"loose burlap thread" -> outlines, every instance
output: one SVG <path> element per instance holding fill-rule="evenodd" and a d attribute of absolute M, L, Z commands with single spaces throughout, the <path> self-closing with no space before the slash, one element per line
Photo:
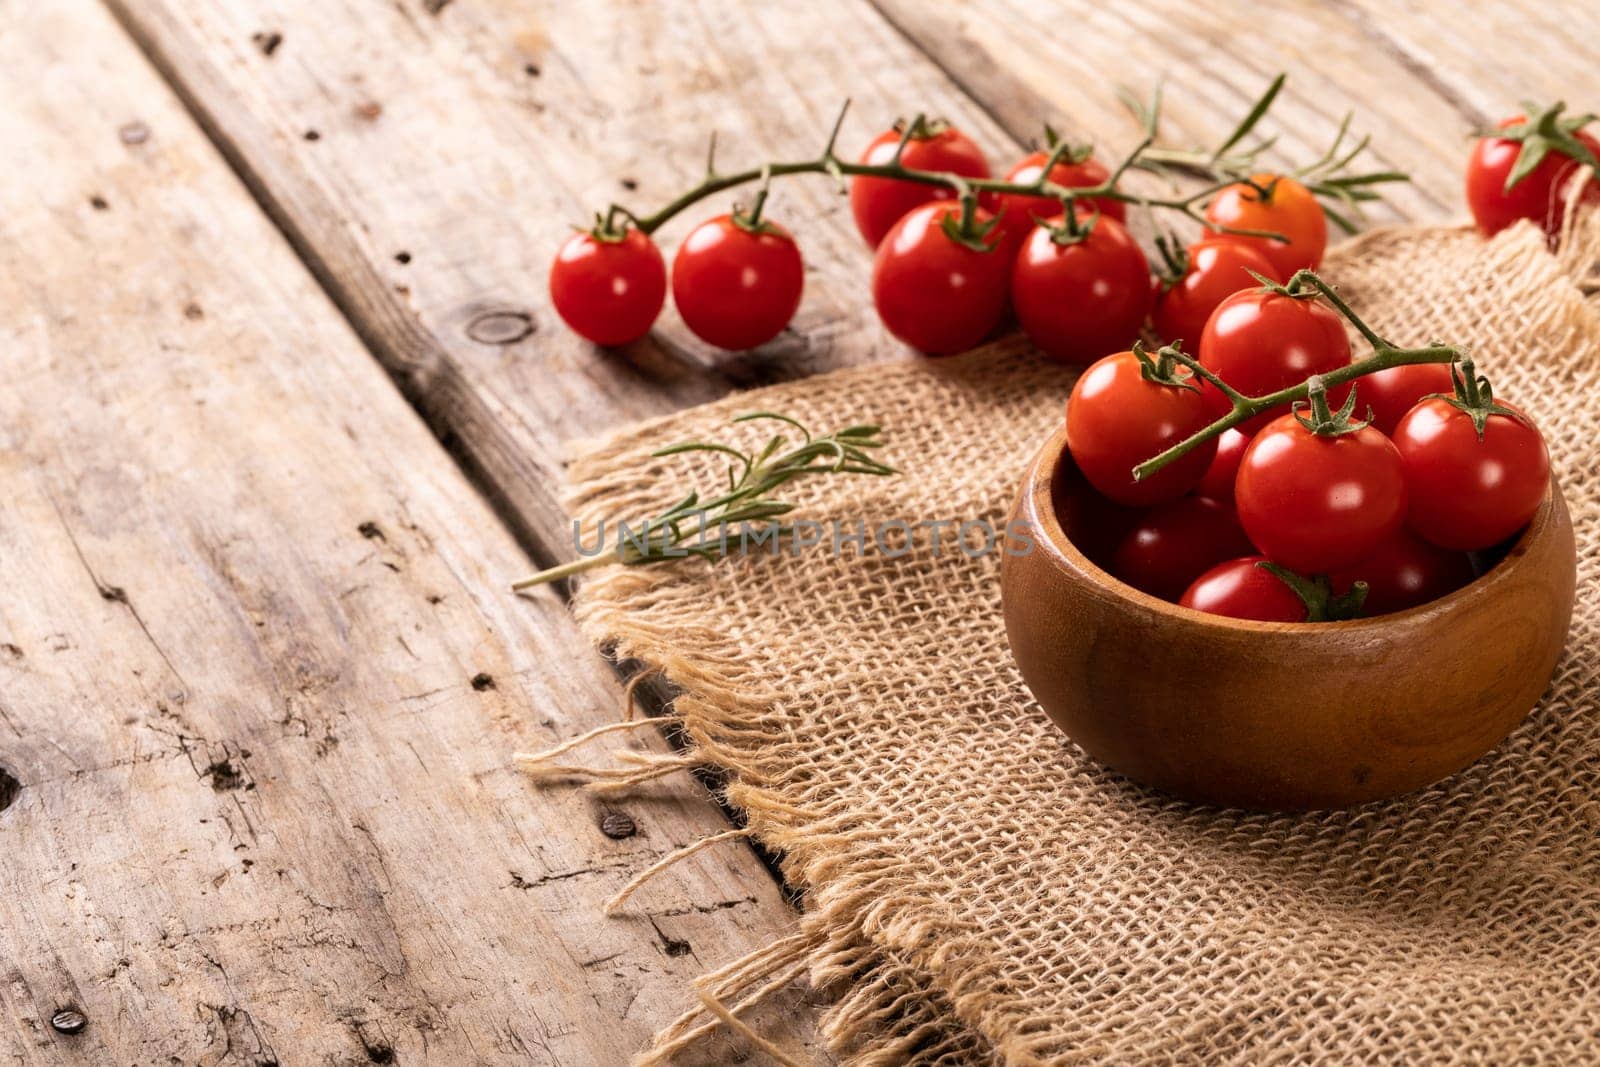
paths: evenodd
<path fill-rule="evenodd" d="M 807 901 L 796 935 L 699 983 L 703 1005 L 660 1036 L 646 1060 L 662 1060 L 720 1024 L 743 1028 L 739 1013 L 799 973 L 833 994 L 823 1031 L 834 1052 L 854 1064 L 1055 1063 L 1572 1062 L 1600 1057 L 1600 297 L 1599 212 L 1576 223 L 1558 256 L 1526 225 L 1486 242 L 1464 226 L 1377 230 L 1332 252 L 1324 272 L 1378 331 L 1408 345 L 1440 339 L 1468 347 L 1504 399 L 1523 406 L 1544 428 L 1572 510 L 1579 549 L 1578 610 L 1549 692 L 1524 725 L 1494 751 L 1455 777 L 1409 796 L 1348 811 L 1283 815 L 1194 807 L 1125 781 L 1082 754 L 1036 707 L 1010 659 L 1000 615 L 997 554 L 970 556 L 954 548 L 948 527 L 936 558 L 926 528 L 896 557 L 872 547 L 605 570 L 582 582 L 576 608 L 587 634 L 669 677 L 691 760 L 726 771 L 728 796 Z M 803 515 L 827 523 L 1004 520 L 1026 461 L 1058 422 L 1073 377 L 1012 340 L 960 358 L 867 367 L 777 386 L 636 426 L 573 461 L 571 507 L 590 532 L 599 519 L 639 519 L 675 502 L 689 484 L 714 485 L 727 468 L 695 458 L 650 459 L 651 450 L 690 438 L 730 439 L 729 417 L 753 410 L 782 411 L 817 429 L 881 422 L 898 479 L 817 478 L 785 487 Z"/>

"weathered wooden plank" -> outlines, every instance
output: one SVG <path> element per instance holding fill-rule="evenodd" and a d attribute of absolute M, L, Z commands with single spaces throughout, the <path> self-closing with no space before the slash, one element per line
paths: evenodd
<path fill-rule="evenodd" d="M 984 105 L 1015 138 L 1030 136 L 1043 116 L 1079 137 L 1132 131 L 1131 120 L 1115 96 L 1118 84 L 1148 84 L 1159 74 L 1169 79 L 1164 135 L 1179 142 L 1215 143 L 1276 71 L 1290 71 L 1289 85 L 1274 109 L 1271 129 L 1290 160 L 1314 160 L 1347 110 L 1356 112 L 1358 130 L 1372 134 L 1375 165 L 1410 172 L 1415 184 L 1391 192 L 1393 212 L 1374 211 L 1373 220 L 1462 214 L 1461 173 L 1471 132 L 1524 96 L 1581 96 L 1583 84 L 1593 91 L 1600 18 L 1592 4 L 1558 3 L 1533 12 L 1527 5 L 1494 5 L 1444 13 L 1436 5 L 1290 0 L 1266 11 L 1252 3 L 1199 5 L 1176 2 L 1110 5 L 1044 0 L 959 0 L 934 6 L 910 0 L 871 1 Z"/>
<path fill-rule="evenodd" d="M 1473 126 L 1486 126 L 1518 110 L 1522 101 L 1531 98 L 1542 103 L 1564 98 L 1578 111 L 1600 109 L 1600 10 L 1585 0 L 1554 0 L 1544 3 L 1495 3 L 1453 8 L 1416 0 L 1348 0 L 1347 12 L 1372 44 L 1396 57 L 1443 96 L 1452 101 Z"/>
<path fill-rule="evenodd" d="M 637 834 L 614 840 L 598 828 L 608 806 L 579 791 L 538 789 L 510 766 L 511 755 L 615 718 L 616 680 L 551 595 L 516 602 L 502 583 L 527 562 L 130 42 L 92 0 L 13 8 L 0 29 L 0 139 L 13 163 L 0 187 L 0 470 L 0 544 L 8 590 L 0 609 L 0 765 L 21 787 L 0 790 L 0 1061 L 26 1063 L 617 1063 L 684 1006 L 692 977 L 771 940 L 793 923 L 773 881 L 738 844 L 673 867 L 619 919 L 601 919 L 598 905 L 644 864 L 725 824 L 709 801 L 680 784 L 611 803 L 637 821 Z M 791 999 L 774 1026 L 796 1046 L 811 1040 L 808 1011 Z M 651 730 L 631 744 L 665 752 Z M 706 1055 L 725 1063 L 737 1050 L 722 1044 Z"/>
<path fill-rule="evenodd" d="M 571 226 L 614 197 L 658 205 L 698 178 L 708 135 L 718 131 L 725 165 L 818 152 L 840 101 L 856 99 L 843 147 L 853 152 L 903 108 L 925 106 L 959 121 L 993 149 L 1014 148 L 939 72 L 859 0 L 753 7 L 734 0 L 439 5 L 407 0 L 385 5 L 329 0 L 194 5 L 171 0 L 108 0 L 192 105 L 378 355 L 434 424 L 475 466 L 535 551 L 550 559 L 571 556 L 571 531 L 552 490 L 562 442 L 723 394 L 730 388 L 898 354 L 861 296 L 871 262 L 830 182 L 821 178 L 784 182 L 771 210 L 797 223 L 808 265 L 806 298 L 793 330 L 765 350 L 743 356 L 716 352 L 692 339 L 670 308 L 655 339 L 615 352 L 596 351 L 566 331 L 549 306 L 544 284 L 550 257 Z M 663 234 L 668 245 L 687 228 L 680 222 Z M 277 46 L 265 55 L 261 34 L 276 34 Z"/>

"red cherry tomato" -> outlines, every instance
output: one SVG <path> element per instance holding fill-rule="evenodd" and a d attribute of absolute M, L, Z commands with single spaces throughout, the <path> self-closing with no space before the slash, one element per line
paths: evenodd
<path fill-rule="evenodd" d="M 1187 251 L 1188 266 L 1182 277 L 1159 295 L 1154 314 L 1154 324 L 1157 334 L 1169 343 L 1186 342 L 1186 351 L 1196 352 L 1207 321 L 1224 299 L 1242 290 L 1259 287 L 1260 283 L 1251 275 L 1252 271 L 1281 284 L 1287 280 L 1266 256 L 1256 249 L 1236 241 L 1223 241 L 1212 238 L 1192 244 Z"/>
<path fill-rule="evenodd" d="M 946 233 L 942 224 L 947 217 L 959 218 L 961 207 L 956 201 L 937 201 L 914 209 L 895 225 L 877 250 L 871 287 L 877 311 L 886 328 L 898 339 L 930 355 L 950 354 L 977 346 L 996 328 L 1005 313 L 1009 264 L 995 249 L 991 239 L 983 252 L 960 243 Z M 988 220 L 989 214 L 980 208 L 975 215 L 978 224 Z"/>
<path fill-rule="evenodd" d="M 1477 141 L 1467 163 L 1465 183 L 1467 201 L 1480 232 L 1491 236 L 1520 219 L 1530 219 L 1552 237 L 1559 232 L 1564 217 L 1567 186 L 1582 165 L 1570 155 L 1552 148 L 1532 170 L 1507 191 L 1504 185 L 1523 148 L 1523 141 L 1489 136 Z M 1578 130 L 1574 136 L 1600 158 L 1600 139 Z M 1600 180 L 1592 180 L 1582 195 L 1583 203 L 1600 202 Z M 1526 121 L 1520 114 L 1498 124 L 1503 130 Z"/>
<path fill-rule="evenodd" d="M 1138 356 L 1130 351 L 1106 356 L 1087 369 L 1076 381 L 1067 405 L 1066 428 L 1068 448 L 1081 473 L 1102 495 L 1128 506 L 1147 506 L 1176 499 L 1194 487 L 1206 470 L 1216 450 L 1212 439 L 1141 482 L 1133 480 L 1132 468 L 1205 427 L 1212 420 L 1202 397 L 1193 389 L 1146 380 Z"/>
<path fill-rule="evenodd" d="M 1370 426 L 1334 436 L 1316 435 L 1291 414 L 1278 418 L 1255 436 L 1243 457 L 1236 482 L 1236 502 L 1240 520 L 1254 545 L 1273 561 L 1302 574 L 1319 574 L 1346 567 L 1367 557 L 1405 522 L 1407 498 L 1405 474 L 1398 451 L 1384 435 Z"/>
<path fill-rule="evenodd" d="M 1276 622 L 1305 622 L 1309 611 L 1298 594 L 1276 575 L 1257 565 L 1267 561 L 1263 556 L 1250 556 L 1221 563 L 1207 571 L 1194 581 L 1182 595 L 1178 602 L 1183 606 L 1213 614 L 1248 620 Z"/>
<path fill-rule="evenodd" d="M 1261 396 L 1304 382 L 1310 375 L 1327 373 L 1349 364 L 1352 350 L 1340 315 L 1316 300 L 1291 297 L 1257 288 L 1237 293 L 1223 300 L 1208 321 L 1199 341 L 1199 362 L 1245 396 Z M 1287 405 L 1257 415 L 1238 427 L 1249 437 L 1287 410 Z M 1220 391 L 1206 383 L 1203 388 L 1215 414 L 1227 413 L 1231 405 Z M 1330 403 L 1337 408 L 1349 394 L 1349 385 L 1330 390 Z"/>
<path fill-rule="evenodd" d="M 1392 435 L 1401 418 L 1424 397 L 1431 394 L 1452 395 L 1454 387 L 1448 364 L 1417 364 L 1392 367 L 1358 378 L 1354 384 L 1357 395 L 1356 414 L 1362 418 L 1368 418 L 1372 425 L 1387 435 Z"/>
<path fill-rule="evenodd" d="M 1549 459 L 1544 439 L 1537 429 L 1524 419 L 1495 413 L 1488 417 L 1481 440 L 1470 416 L 1444 399 L 1429 399 L 1417 405 L 1399 422 L 1394 435 L 1410 494 L 1409 526 L 1424 538 L 1442 547 L 1465 551 L 1488 548 L 1505 541 L 1525 527 L 1537 511 L 1549 486 Z"/>
<path fill-rule="evenodd" d="M 1250 439 L 1236 429 L 1228 429 L 1218 436 L 1216 455 L 1196 489 L 1198 494 L 1232 506 L 1235 498 L 1235 484 L 1239 466 Z"/>
<path fill-rule="evenodd" d="M 1111 573 L 1131 586 L 1163 599 L 1176 601 L 1198 576 L 1219 563 L 1254 551 L 1231 507 L 1206 498 L 1190 496 L 1168 503 L 1146 513 L 1118 544 L 1112 558 Z"/>
<path fill-rule="evenodd" d="M 1474 577 L 1472 565 L 1466 553 L 1444 549 L 1429 543 L 1402 528 L 1359 563 L 1330 575 L 1333 593 L 1347 595 L 1355 581 L 1365 581 L 1369 588 L 1362 607 L 1362 614 L 1369 616 L 1405 610 L 1439 598 L 1471 582 Z"/>
<path fill-rule="evenodd" d="M 894 225 L 912 209 L 935 200 L 954 199 L 955 191 L 949 187 L 887 178 L 857 176 L 851 179 L 850 201 L 857 228 L 870 247 L 876 248 Z M 925 136 L 914 136 L 907 141 L 900 160 L 904 167 L 915 170 L 951 172 L 966 178 L 989 178 L 989 164 L 977 144 L 958 129 L 934 122 Z M 883 165 L 891 162 L 902 137 L 900 129 L 891 129 L 879 135 L 868 146 L 860 160 L 864 164 Z"/>
<path fill-rule="evenodd" d="M 1205 208 L 1205 217 L 1210 225 L 1271 232 L 1288 238 L 1287 243 L 1268 238 L 1223 233 L 1211 230 L 1216 237 L 1249 245 L 1258 250 L 1275 265 L 1280 275 L 1286 279 L 1301 268 L 1315 269 L 1320 265 L 1327 241 L 1327 222 L 1322 208 L 1309 188 L 1292 178 L 1264 173 L 1251 175 L 1251 184 L 1240 182 L 1222 189 Z M 1269 190 L 1265 197 L 1256 187 Z"/>
<path fill-rule="evenodd" d="M 1052 360 L 1083 365 L 1133 343 L 1148 312 L 1152 298 L 1147 260 L 1123 225 L 1104 215 L 1093 222 L 1088 234 L 1070 245 L 1059 243 L 1050 229 L 1036 226 L 1017 254 L 1011 273 L 1011 299 L 1024 334 Z M 1080 207 L 1080 218 L 1089 218 Z"/>
<path fill-rule="evenodd" d="M 574 234 L 560 248 L 549 275 L 550 294 L 556 310 L 571 329 L 597 345 L 614 346 L 637 340 L 650 330 L 664 303 L 667 281 L 664 261 L 652 239 L 631 227 L 619 240 L 603 240 L 586 231 Z"/>
<path fill-rule="evenodd" d="M 1053 197 L 1018 194 L 985 193 L 981 200 L 984 207 L 1000 217 L 999 229 L 1003 240 L 1014 250 L 1030 234 L 1036 219 L 1049 220 L 1058 219 L 1064 214 L 1061 202 Z M 1059 161 L 1051 168 L 1049 180 L 1057 185 L 1073 188 L 1083 188 L 1101 185 L 1111 176 L 1109 170 L 1092 156 L 1077 163 Z M 1005 176 L 1007 183 L 1024 184 L 1036 181 L 1049 157 L 1048 153 L 1038 150 L 1021 159 Z M 1104 215 L 1125 223 L 1126 211 L 1124 201 L 1098 197 L 1077 202 L 1078 206 L 1097 210 Z"/>
<path fill-rule="evenodd" d="M 790 322 L 799 304 L 803 287 L 803 264 L 798 248 L 787 230 L 771 222 L 762 222 L 754 231 L 730 215 L 722 215 L 702 223 L 688 234 L 673 261 L 672 288 L 674 301 L 687 326 L 705 342 L 730 350 L 750 349 L 771 340 Z"/>

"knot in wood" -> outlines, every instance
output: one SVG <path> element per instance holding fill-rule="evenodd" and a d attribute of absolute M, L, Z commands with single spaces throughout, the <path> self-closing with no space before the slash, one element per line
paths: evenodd
<path fill-rule="evenodd" d="M 491 345 L 509 345 L 528 337 L 535 331 L 535 325 L 531 316 L 525 312 L 510 310 L 494 310 L 480 313 L 471 319 L 465 329 L 469 338 L 479 343 Z"/>
<path fill-rule="evenodd" d="M 75 1034 L 81 1032 L 87 1025 L 86 1017 L 76 1009 L 70 1008 L 63 1008 L 55 1013 L 51 1019 L 51 1025 L 57 1031 L 64 1034 Z"/>

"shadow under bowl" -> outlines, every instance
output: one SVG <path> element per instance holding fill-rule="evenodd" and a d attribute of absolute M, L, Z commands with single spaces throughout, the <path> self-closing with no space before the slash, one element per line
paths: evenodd
<path fill-rule="evenodd" d="M 1403 612 L 1338 623 L 1270 623 L 1238 620 L 1199 612 L 1142 593 L 1106 573 L 1078 547 L 1094 540 L 1098 497 L 1076 469 L 1059 430 L 1034 458 L 1010 518 L 1033 539 L 1032 552 L 1003 558 L 1003 610 L 1010 646 L 1027 686 L 1053 721 L 1090 755 L 1137 781 L 1190 800 L 1244 808 L 1280 810 L 1346 807 L 1405 793 L 1448 777 L 1496 746 L 1528 715 L 1548 685 L 1567 636 L 1577 586 L 1574 536 L 1565 500 L 1555 479 L 1529 527 L 1480 578 L 1443 598 Z"/>

